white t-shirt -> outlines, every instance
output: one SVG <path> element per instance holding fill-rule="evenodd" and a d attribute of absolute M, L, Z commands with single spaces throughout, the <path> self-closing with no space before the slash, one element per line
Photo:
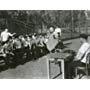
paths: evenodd
<path fill-rule="evenodd" d="M 87 43 L 83 43 L 80 48 L 76 56 L 76 57 L 78 60 L 82 58 L 83 57 L 83 58 L 81 61 L 81 62 L 86 63 L 86 58 L 89 51 L 90 53 L 90 44 L 86 42 Z M 84 58 L 83 56 L 85 54 Z"/>
<path fill-rule="evenodd" d="M 61 35 L 61 29 L 60 28 L 56 28 L 54 33 L 60 33 L 60 37 Z"/>
<path fill-rule="evenodd" d="M 12 36 L 12 34 L 8 32 L 2 32 L 1 35 L 1 40 L 4 42 L 8 40 L 9 36 Z"/>

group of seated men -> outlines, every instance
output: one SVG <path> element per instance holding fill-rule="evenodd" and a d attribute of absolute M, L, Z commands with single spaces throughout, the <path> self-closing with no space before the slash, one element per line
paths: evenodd
<path fill-rule="evenodd" d="M 5 29 L 2 33 L 1 31 L 0 42 L 0 59 L 4 59 L 5 62 L 7 67 L 11 65 L 13 62 L 13 66 L 15 66 L 19 63 L 24 61 L 23 60 L 27 61 L 31 60 L 35 60 L 41 57 L 42 56 L 47 55 L 45 54 L 49 53 L 49 51 L 47 47 L 47 43 L 50 36 L 52 32 L 53 28 L 51 26 L 50 30 L 50 32 L 51 30 L 50 35 L 43 35 L 45 36 L 35 34 L 31 35 L 32 34 L 28 35 L 18 35 L 15 33 L 11 34 L 8 30 L 9 29 Z"/>
<path fill-rule="evenodd" d="M 69 47 L 69 51 L 74 51 L 70 53 L 70 52 L 68 53 L 72 54 L 65 59 L 69 59 L 70 60 L 66 60 L 68 61 L 66 67 L 65 65 L 66 69 L 66 73 L 65 71 L 66 75 L 67 80 L 68 79 L 72 79 L 75 78 L 75 71 L 76 67 L 83 67 L 84 66 L 85 67 L 87 60 L 87 56 L 90 52 L 90 46 L 88 38 L 88 35 L 83 33 L 82 34 L 81 33 L 79 37 L 80 39 L 80 45 L 81 43 L 79 50 L 77 51 L 70 50 L 70 49 Z M 65 49 L 63 49 L 61 48 L 62 52 L 64 50 L 65 53 Z M 62 45 L 60 47 L 60 45 L 59 43 L 60 48 Z M 59 39 L 58 37 L 57 39 Z M 57 38 L 57 35 L 56 36 Z M 67 51 L 68 50 L 66 50 L 66 51 Z"/>
<path fill-rule="evenodd" d="M 10 59 L 12 57 L 13 57 L 12 62 L 14 62 L 15 65 L 17 61 L 18 63 L 21 59 L 21 62 L 23 58 L 26 58 L 26 60 L 36 59 L 40 57 L 40 56 L 46 53 L 47 51 L 45 53 L 44 49 L 45 51 L 44 47 L 45 48 L 44 42 L 45 38 L 42 36 L 37 36 L 35 33 L 33 36 L 29 35 L 24 35 L 26 36 L 22 35 L 12 34 L 8 32 L 8 29 L 4 29 L 6 30 L 1 33 L 0 52 L 1 57 L 3 56 L 6 62 L 6 64 L 9 64 L 11 62 Z M 44 50 L 44 53 L 43 52 Z"/>
<path fill-rule="evenodd" d="M 0 45 L 0 59 L 4 58 L 3 59 L 5 60 L 6 66 L 8 66 L 13 62 L 14 64 L 12 65 L 15 65 L 20 62 L 22 62 L 23 59 L 28 60 L 34 60 L 50 52 L 49 48 L 47 47 L 48 42 L 49 38 L 53 36 L 53 38 L 58 40 L 60 43 L 58 45 L 59 49 L 61 50 L 63 47 L 64 46 L 62 42 L 61 41 L 61 30 L 58 28 L 57 27 L 55 31 L 53 28 L 54 27 L 51 27 L 49 33 L 49 34 L 44 36 L 35 34 L 31 35 L 18 35 L 14 33 L 14 34 L 9 33 L 7 28 L 6 30 L 5 28 L 5 32 L 4 30 L 1 34 L 0 42 L 1 40 Z M 88 36 L 85 34 L 80 34 L 80 40 L 81 44 L 80 48 L 74 57 L 68 64 L 67 71 L 67 78 L 73 78 L 75 74 L 74 73 L 76 72 L 74 72 L 75 67 L 80 66 L 81 66 L 85 65 L 86 61 L 87 54 L 90 52 L 90 44 L 88 42 Z M 51 46 L 53 46 L 52 44 Z M 55 46 L 57 46 L 56 44 Z M 54 42 L 53 43 L 54 45 Z"/>
<path fill-rule="evenodd" d="M 66 60 L 68 61 L 66 67 L 65 65 L 66 69 L 66 73 L 65 71 L 66 74 L 66 78 L 69 79 L 75 78 L 75 68 L 78 67 L 82 67 L 86 65 L 87 57 L 87 56 L 90 52 L 90 45 L 88 41 L 88 35 L 83 33 L 82 34 L 81 33 L 79 37 L 80 39 L 80 45 L 81 43 L 79 50 L 77 51 L 70 50 L 70 49 L 69 47 L 69 51 L 73 51 L 73 52 L 69 54 L 72 54 L 65 59 L 69 59 L 70 60 Z M 61 48 L 62 45 L 59 44 L 61 51 L 63 51 L 63 49 L 65 53 L 65 50 L 65 49 Z M 60 39 L 60 38 L 56 38 L 57 39 L 61 40 Z M 56 37 L 57 37 L 56 33 L 55 36 Z M 53 35 L 55 33 L 54 31 Z M 57 28 L 56 30 L 58 30 Z M 59 37 L 59 35 L 57 36 Z M 66 51 L 67 51 L 68 50 L 66 50 Z"/>

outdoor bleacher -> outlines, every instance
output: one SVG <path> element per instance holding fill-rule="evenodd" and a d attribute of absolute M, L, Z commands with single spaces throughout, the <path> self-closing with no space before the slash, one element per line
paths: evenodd
<path fill-rule="evenodd" d="M 1 33 L 4 29 L 3 27 L 8 28 L 9 30 L 9 32 L 14 33 L 15 31 L 16 35 L 14 38 L 18 39 L 21 44 L 23 44 L 21 48 L 19 49 L 18 49 L 15 47 L 8 47 L 12 44 L 9 42 L 8 43 L 6 50 L 6 51 L 10 51 L 7 53 L 5 51 L 6 56 L 2 55 L 0 57 L 1 58 L 0 63 L 0 78 L 43 78 L 47 78 L 46 61 L 44 61 L 48 58 L 47 56 L 50 52 L 47 50 L 46 45 L 44 42 L 45 38 L 46 40 L 47 31 L 48 31 L 50 26 L 56 27 L 54 25 L 55 22 L 57 23 L 59 23 L 62 25 L 59 25 L 62 31 L 62 35 L 61 39 L 63 43 L 64 47 L 62 48 L 67 48 L 67 47 L 72 50 L 76 50 L 77 51 L 80 46 L 79 41 L 79 37 L 80 33 L 85 33 L 89 35 L 90 35 L 89 19 L 87 17 L 83 16 L 84 19 L 80 20 L 79 19 L 74 17 L 76 16 L 71 16 L 71 19 L 70 18 L 69 16 L 63 23 L 58 21 L 59 20 L 55 21 L 54 23 L 53 18 L 49 19 L 52 21 L 53 21 L 51 24 L 49 21 L 50 20 L 46 20 L 50 17 L 51 17 L 56 13 L 53 10 L 52 12 L 46 11 L 48 12 L 40 11 L 35 12 L 31 11 L 29 16 L 28 14 L 27 17 L 28 19 L 23 20 L 19 15 L 15 17 L 14 16 L 12 12 L 16 12 L 15 11 L 9 12 L 6 11 L 7 14 L 11 16 L 7 18 L 7 17 L 4 16 L 3 19 L 1 17 L 0 26 L 0 31 Z M 59 69 L 57 65 L 52 64 L 52 75 L 54 76 L 55 73 L 58 73 Z M 61 14 L 59 15 L 64 19 L 63 14 L 67 13 L 68 15 L 72 12 L 71 11 L 65 12 L 62 11 L 59 13 L 58 10 L 56 14 Z M 35 33 L 36 37 L 36 40 L 33 40 L 32 37 Z M 28 38 L 30 39 L 30 43 L 29 41 L 28 44 L 24 44 L 26 43 Z M 81 12 L 79 12 L 80 15 L 84 13 L 82 10 Z M 24 38 L 25 40 L 25 42 L 21 41 L 21 39 Z M 41 18 L 39 15 L 39 14 L 40 12 L 42 16 Z M 76 18 L 75 19 L 76 21 L 73 21 L 72 18 Z M 69 19 L 72 21 L 70 22 L 68 22 L 68 18 Z M 23 14 L 24 16 L 25 11 L 20 14 Z M 48 14 L 53 15 L 48 17 Z M 26 21 L 29 19 L 33 21 Z M 13 72 L 17 74 L 15 76 L 13 73 Z M 20 13 L 18 10 L 16 13 Z M 1 11 L 1 16 L 2 16 L 3 15 Z M 73 13 L 77 13 L 75 12 L 73 11 Z M 44 13 L 44 15 L 42 15 L 42 13 Z M 10 48 L 10 50 L 7 49 L 8 48 Z M 70 24 L 65 23 L 67 22 Z M 10 77 L 9 76 L 8 74 L 10 74 Z M 60 18 L 58 17 L 57 17 L 58 19 Z M 3 45 L 1 44 L 0 44 L 1 46 Z M 30 18 L 32 17 L 33 19 Z M 2 23 L 2 22 L 3 22 L 3 26 Z M 4 10 L 3 12 L 5 12 Z M 54 12 L 54 14 L 52 13 Z M 36 19 L 36 23 L 35 21 Z M 41 22 L 42 20 L 42 24 Z M 23 37 L 21 38 L 19 37 Z M 44 41 L 43 39 L 44 37 Z M 61 78 L 60 76 L 59 78 Z M 76 15 L 77 17 L 77 14 Z M 89 17 L 89 14 L 88 15 Z M 13 39 L 12 40 L 13 42 Z M 28 72 L 29 71 L 31 72 Z"/>

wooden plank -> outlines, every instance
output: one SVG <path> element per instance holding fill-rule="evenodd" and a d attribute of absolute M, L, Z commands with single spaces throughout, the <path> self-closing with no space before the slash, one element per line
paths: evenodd
<path fill-rule="evenodd" d="M 71 54 L 67 53 L 59 53 L 55 52 L 57 53 L 52 53 L 48 54 L 48 57 L 51 58 L 64 59 Z"/>

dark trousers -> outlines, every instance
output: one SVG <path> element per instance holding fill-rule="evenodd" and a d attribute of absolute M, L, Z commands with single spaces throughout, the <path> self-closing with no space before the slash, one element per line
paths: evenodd
<path fill-rule="evenodd" d="M 73 62 L 69 63 L 67 70 L 68 76 L 67 77 L 68 79 L 72 79 L 75 75 L 75 68 L 79 66 L 82 66 L 80 67 L 85 66 L 85 63 L 83 63 L 80 61 L 71 61 Z"/>

